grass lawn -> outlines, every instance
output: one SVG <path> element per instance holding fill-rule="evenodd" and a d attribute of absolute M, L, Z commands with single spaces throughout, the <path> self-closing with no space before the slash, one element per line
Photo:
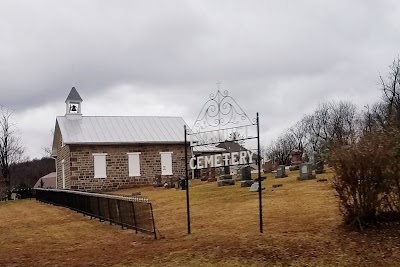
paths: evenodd
<path fill-rule="evenodd" d="M 274 179 L 272 174 L 268 174 L 263 193 L 264 234 L 259 234 L 258 193 L 252 193 L 238 185 L 218 188 L 215 183 L 193 181 L 190 191 L 191 200 L 192 234 L 188 235 L 186 225 L 186 206 L 185 191 L 150 187 L 117 191 L 118 194 L 129 194 L 139 191 L 150 199 L 153 204 L 156 226 L 163 238 L 156 240 L 146 234 L 136 234 L 131 230 L 126 230 L 90 219 L 67 209 L 27 200 L 4 203 L 0 202 L 0 266 L 258 266 L 400 266 L 400 227 L 369 230 L 359 233 L 342 230 L 337 200 L 329 182 L 303 181 L 296 181 L 298 171 L 290 172 L 288 178 Z M 317 178 L 330 178 L 333 174 L 329 172 Z M 274 183 L 283 183 L 282 187 L 271 189 Z"/>

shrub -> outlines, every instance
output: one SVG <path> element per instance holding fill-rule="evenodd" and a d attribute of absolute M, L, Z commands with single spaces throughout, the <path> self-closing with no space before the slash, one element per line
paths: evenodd
<path fill-rule="evenodd" d="M 343 215 L 345 224 L 350 226 L 354 226 L 362 229 L 363 227 L 381 222 L 390 222 L 399 220 L 400 216 L 400 135 L 395 131 L 389 132 L 378 132 L 369 134 L 364 136 L 356 143 L 350 146 L 341 147 L 334 150 L 332 159 L 332 163 L 335 170 L 333 185 L 338 194 L 340 202 L 340 209 Z"/>

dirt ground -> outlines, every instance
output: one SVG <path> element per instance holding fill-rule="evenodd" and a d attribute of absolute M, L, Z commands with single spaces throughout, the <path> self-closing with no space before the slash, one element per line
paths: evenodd
<path fill-rule="evenodd" d="M 195 180 L 190 188 L 192 234 L 187 235 L 185 192 L 172 189 L 156 188 L 150 187 L 117 191 L 120 195 L 139 191 L 150 199 L 153 204 L 156 226 L 162 238 L 154 241 L 151 236 L 113 226 L 106 222 L 101 223 L 67 209 L 39 203 L 34 200 L 24 200 L 0 204 L 0 266 L 168 266 L 347 266 L 400 266 L 400 226 L 378 229 L 372 229 L 361 232 L 350 232 L 342 228 L 337 200 L 329 182 L 303 181 L 296 181 L 297 172 L 290 172 L 290 177 L 281 179 L 274 179 L 272 174 L 268 174 L 263 195 L 264 234 L 259 232 L 258 195 L 238 185 L 218 188 L 215 184 Z M 333 174 L 329 172 L 317 178 L 330 178 Z M 281 183 L 282 187 L 272 189 L 272 184 Z"/>

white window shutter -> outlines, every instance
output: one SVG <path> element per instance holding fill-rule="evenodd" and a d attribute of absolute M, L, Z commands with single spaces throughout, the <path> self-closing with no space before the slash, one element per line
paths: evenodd
<path fill-rule="evenodd" d="M 129 176 L 131 177 L 136 176 L 140 176 L 140 156 L 138 156 L 142 153 L 138 152 L 133 152 L 129 153 L 126 154 L 128 154 L 128 158 Z"/>
<path fill-rule="evenodd" d="M 161 175 L 173 175 L 172 170 L 172 153 L 174 152 L 160 152 L 161 158 Z"/>
<path fill-rule="evenodd" d="M 106 157 L 107 153 L 95 153 L 91 154 L 94 156 L 94 178 L 106 178 Z"/>

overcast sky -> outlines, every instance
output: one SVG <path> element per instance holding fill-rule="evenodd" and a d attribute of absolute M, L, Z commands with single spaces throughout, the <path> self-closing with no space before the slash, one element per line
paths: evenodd
<path fill-rule="evenodd" d="M 267 144 L 282 131 L 316 108 L 318 103 L 335 99 L 351 100 L 361 108 L 380 99 L 379 74 L 386 75 L 391 61 L 400 54 L 400 1 L 334 1 L 330 0 L 298 1 L 187 1 L 99 1 L 39 1 L 0 0 L 0 104 L 15 109 L 14 119 L 17 123 L 28 156 L 32 158 L 43 156 L 42 147 L 50 146 L 56 116 L 65 114 L 65 99 L 74 84 L 84 101 L 82 108 L 83 115 L 159 115 L 182 116 L 190 126 L 209 95 L 217 90 L 216 82 L 221 80 L 220 88 L 229 92 L 250 117 L 255 117 L 255 112 L 260 112 L 261 142 Z"/>

